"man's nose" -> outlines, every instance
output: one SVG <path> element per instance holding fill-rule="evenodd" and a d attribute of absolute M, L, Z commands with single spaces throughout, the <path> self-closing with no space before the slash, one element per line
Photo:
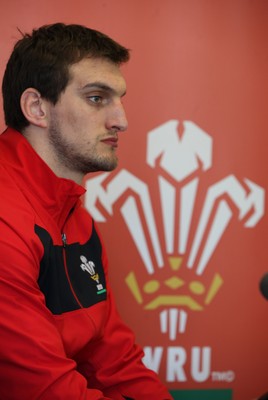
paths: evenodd
<path fill-rule="evenodd" d="M 116 104 L 114 104 L 114 106 L 111 111 L 109 117 L 107 121 L 108 129 L 110 129 L 122 132 L 126 131 L 128 127 L 128 123 L 125 110 L 123 105 L 121 101 Z"/>

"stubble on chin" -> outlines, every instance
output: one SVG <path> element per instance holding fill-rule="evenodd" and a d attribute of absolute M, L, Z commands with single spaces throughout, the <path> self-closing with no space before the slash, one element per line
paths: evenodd
<path fill-rule="evenodd" d="M 84 174 L 84 175 L 92 172 L 105 171 L 107 172 L 112 171 L 118 166 L 118 158 L 114 151 L 109 152 L 106 154 L 98 154 L 97 146 L 90 146 L 89 142 L 88 145 L 89 149 L 87 153 L 85 150 L 85 146 L 81 145 L 79 146 L 76 141 L 70 140 L 64 137 L 59 126 L 58 122 L 55 118 L 51 123 L 48 134 L 51 150 L 55 156 L 58 164 L 62 167 L 68 170 Z"/>

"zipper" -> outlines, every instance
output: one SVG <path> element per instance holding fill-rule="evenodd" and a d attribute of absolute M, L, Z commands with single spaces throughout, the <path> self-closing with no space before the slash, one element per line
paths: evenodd
<path fill-rule="evenodd" d="M 63 257 L 64 267 L 67 279 L 72 293 L 77 303 L 82 310 L 83 306 L 79 300 L 75 292 L 71 283 L 68 271 L 67 264 L 67 257 L 66 253 L 67 241 L 67 237 L 65 233 L 62 233 L 61 235 L 63 246 Z"/>
<path fill-rule="evenodd" d="M 66 248 L 67 241 L 67 237 L 65 233 L 62 233 L 61 236 L 63 244 L 63 247 Z"/>

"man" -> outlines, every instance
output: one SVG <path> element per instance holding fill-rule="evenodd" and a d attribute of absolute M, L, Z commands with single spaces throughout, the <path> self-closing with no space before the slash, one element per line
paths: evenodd
<path fill-rule="evenodd" d="M 33 31 L 31 35 L 25 35 L 15 46 L 6 68 L 2 86 L 5 117 L 8 128 L 0 137 L 0 180 L 1 190 L 0 213 L 0 298 L 1 304 L 0 327 L 0 398 L 4 400 L 57 400 L 87 400 L 103 399 L 166 400 L 172 398 L 156 376 L 142 364 L 142 351 L 134 342 L 133 334 L 122 322 L 117 313 L 107 277 L 107 258 L 95 223 L 82 206 L 80 197 L 85 191 L 81 184 L 85 173 L 101 170 L 109 171 L 115 168 L 117 163 L 116 149 L 118 144 L 118 134 L 126 130 L 127 122 L 122 101 L 127 88 L 119 66 L 129 59 L 129 51 L 102 33 L 77 25 L 53 24 Z"/>

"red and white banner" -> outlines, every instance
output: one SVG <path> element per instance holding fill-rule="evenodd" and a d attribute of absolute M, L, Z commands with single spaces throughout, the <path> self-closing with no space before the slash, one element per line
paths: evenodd
<path fill-rule="evenodd" d="M 253 400 L 268 390 L 267 373 L 268 303 L 260 293 L 259 283 L 268 269 L 267 180 L 267 160 L 268 138 L 267 131 L 268 61 L 267 50 L 268 28 L 268 2 L 263 0 L 253 2 L 246 0 L 173 0 L 122 1 L 79 0 L 74 4 L 62 0 L 37 3 L 32 0 L 21 2 L 12 0 L 1 6 L 1 52 L 0 67 L 1 76 L 13 45 L 20 35 L 16 28 L 25 31 L 52 22 L 80 23 L 107 33 L 131 50 L 131 62 L 122 68 L 128 85 L 125 105 L 129 121 L 129 132 L 122 134 L 119 143 L 119 165 L 116 171 L 87 176 L 85 204 L 98 223 L 106 244 L 110 262 L 110 277 L 121 316 L 132 327 L 145 353 L 144 363 L 157 371 L 176 399 Z M 4 129 L 3 113 L 0 123 Z"/>

